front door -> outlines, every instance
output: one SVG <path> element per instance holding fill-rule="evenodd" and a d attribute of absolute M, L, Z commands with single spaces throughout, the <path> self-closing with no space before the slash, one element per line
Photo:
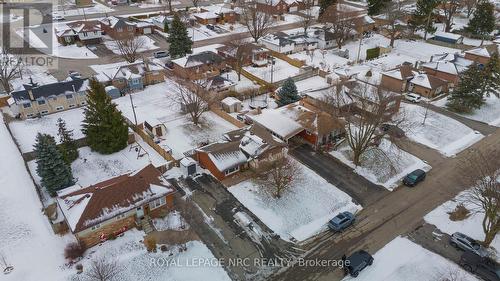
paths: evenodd
<path fill-rule="evenodd" d="M 144 216 L 144 210 L 142 206 L 138 207 L 137 206 L 136 213 L 137 218 L 142 219 Z"/>

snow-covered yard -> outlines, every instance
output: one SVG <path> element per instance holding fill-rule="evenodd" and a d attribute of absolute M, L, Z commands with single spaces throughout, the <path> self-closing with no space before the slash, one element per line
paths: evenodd
<path fill-rule="evenodd" d="M 141 42 L 140 46 L 137 50 L 137 52 L 143 52 L 153 50 L 155 50 L 159 48 L 156 44 L 154 40 L 149 37 L 145 35 L 141 35 L 136 37 L 137 42 Z M 114 53 L 119 55 L 120 54 L 121 54 L 117 44 L 115 41 L 108 37 L 104 37 L 108 40 L 104 40 L 104 43 L 106 47 Z"/>
<path fill-rule="evenodd" d="M 258 77 L 268 82 L 271 82 L 271 75 L 273 83 L 298 75 L 300 71 L 300 69 L 291 65 L 287 62 L 281 59 L 275 58 L 275 63 L 274 67 L 271 67 L 271 63 L 264 67 L 259 67 L 247 66 L 243 69 Z"/>
<path fill-rule="evenodd" d="M 299 94 L 303 94 L 312 91 L 323 89 L 330 87 L 331 86 L 327 83 L 326 79 L 320 76 L 315 76 L 299 81 L 295 82 Z"/>
<path fill-rule="evenodd" d="M 215 264 L 216 259 L 204 243 L 196 240 L 186 243 L 187 251 L 179 252 L 178 247 L 174 245 L 168 247 L 168 251 L 164 252 L 148 253 L 143 243 L 144 236 L 144 232 L 133 229 L 124 233 L 122 237 L 108 241 L 99 246 L 93 247 L 87 251 L 82 262 L 84 270 L 89 267 L 89 263 L 92 259 L 103 257 L 116 260 L 119 269 L 119 273 L 115 279 L 125 281 L 145 281 L 154 280 L 177 281 L 208 280 L 206 281 L 230 281 L 223 267 Z M 197 261 L 206 261 L 211 263 L 209 264 L 193 265 Z"/>
<path fill-rule="evenodd" d="M 352 152 L 350 148 L 347 144 L 342 145 L 338 150 L 330 152 L 330 154 L 354 169 L 354 171 L 374 183 L 382 186 L 391 191 L 399 185 L 401 179 L 407 174 L 416 169 L 421 169 L 428 171 L 432 168 L 420 159 L 402 150 L 387 139 L 383 139 L 378 149 L 370 149 L 364 153 L 361 160 L 362 164 L 356 167 L 352 161 Z"/>
<path fill-rule="evenodd" d="M 425 124 L 422 124 L 426 113 L 426 108 L 423 106 L 402 103 L 400 112 L 408 121 L 404 129 L 408 138 L 412 140 L 437 150 L 445 156 L 453 156 L 470 146 L 484 137 L 481 133 L 473 131 L 473 130 L 461 123 L 451 118 L 435 112 L 429 109 L 427 113 Z"/>
<path fill-rule="evenodd" d="M 53 15 L 59 15 L 67 17 L 72 16 L 80 16 L 94 14 L 101 14 L 108 13 L 114 11 L 113 9 L 106 6 L 100 3 L 94 1 L 92 7 L 80 8 L 75 8 L 74 4 L 69 6 L 63 7 L 60 5 L 55 6 L 55 12 L 53 12 Z"/>
<path fill-rule="evenodd" d="M 163 218 L 154 218 L 153 221 L 154 226 L 157 231 L 172 230 L 181 230 L 189 228 L 189 226 L 182 217 L 179 211 L 173 211 L 169 213 L 168 214 L 168 215 Z"/>
<path fill-rule="evenodd" d="M 289 55 L 289 57 L 299 60 L 305 61 L 307 65 L 317 67 L 325 71 L 330 71 L 338 67 L 347 65 L 350 60 L 339 56 L 334 54 L 332 50 L 323 50 L 317 49 L 310 52 L 304 51 L 296 53 Z M 353 54 L 350 54 L 352 59 Z"/>
<path fill-rule="evenodd" d="M 74 139 L 79 139 L 84 136 L 81 130 L 81 123 L 84 117 L 83 108 L 76 108 L 78 109 L 73 109 L 43 116 L 39 118 L 16 121 L 9 123 L 9 126 L 20 148 L 23 153 L 32 151 L 36 136 L 38 132 L 43 133 L 50 134 L 55 137 L 56 141 L 58 141 L 57 133 L 58 129 L 57 122 L 58 118 L 62 118 L 66 123 L 68 129 L 73 131 L 73 135 Z"/>
<path fill-rule="evenodd" d="M 344 278 L 343 281 L 351 280 L 362 281 L 406 281 L 415 280 L 424 281 L 447 280 L 452 276 L 458 275 L 456 280 L 478 281 L 478 279 L 458 266 L 458 265 L 412 242 L 406 238 L 397 237 L 374 254 L 374 260 L 373 264 L 362 271 L 356 279 L 349 277 Z"/>
<path fill-rule="evenodd" d="M 255 90 L 259 88 L 260 86 L 244 76 L 243 73 L 240 77 L 240 81 L 238 81 L 238 75 L 236 71 L 232 70 L 230 72 L 223 74 L 228 79 L 236 83 L 235 89 L 237 92 L 241 92 Z"/>
<path fill-rule="evenodd" d="M 484 216 L 484 213 L 477 213 L 472 210 L 476 207 L 466 203 L 464 199 L 466 192 L 464 191 L 459 194 L 453 199 L 444 203 L 423 217 L 427 223 L 433 224 L 443 232 L 451 235 L 455 232 L 461 232 L 471 237 L 480 241 L 484 240 L 484 233 L 482 229 L 482 220 Z M 455 209 L 460 203 L 464 203 L 464 206 L 471 212 L 469 216 L 463 220 L 459 221 L 453 221 L 449 219 L 449 213 L 454 211 Z M 498 251 L 500 251 L 500 235 L 490 245 Z"/>
<path fill-rule="evenodd" d="M 459 114 L 467 118 L 487 123 L 490 125 L 500 127 L 500 99 L 494 96 L 485 98 L 485 104 L 479 109 L 470 114 Z M 433 103 L 434 105 L 446 108 L 447 99 L 443 98 Z"/>
<path fill-rule="evenodd" d="M 72 236 L 58 236 L 53 233 L 48 221 L 41 211 L 42 206 L 39 200 L 34 186 L 27 172 L 22 159 L 4 124 L 2 116 L 0 114 L 0 142 L 3 146 L 2 159 L 0 163 L 0 187 L 0 240 L 0 252 L 5 258 L 8 264 L 14 267 L 14 271 L 7 275 L 2 275 L 2 280 L 13 281 L 31 281 L 40 280 L 42 275 L 44 280 L 63 280 L 65 275 L 63 268 L 65 262 L 63 252 L 66 243 L 73 240 Z"/>
<path fill-rule="evenodd" d="M 354 204 L 348 195 L 329 183 L 320 176 L 305 166 L 299 163 L 302 174 L 301 180 L 285 191 L 281 198 L 273 198 L 263 187 L 251 180 L 242 182 L 229 188 L 229 190 L 234 196 L 272 230 L 286 240 L 293 238 L 299 241 L 304 240 L 324 230 L 328 221 L 340 212 L 347 211 L 355 212 L 361 209 L 361 206 Z"/>

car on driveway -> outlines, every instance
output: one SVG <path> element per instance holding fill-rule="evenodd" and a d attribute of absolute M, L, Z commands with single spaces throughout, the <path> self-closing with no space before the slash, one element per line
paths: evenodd
<path fill-rule="evenodd" d="M 500 265 L 490 258 L 481 256 L 471 251 L 467 251 L 462 254 L 459 263 L 465 270 L 474 273 L 479 276 L 483 279 L 487 281 L 500 281 Z"/>
<path fill-rule="evenodd" d="M 409 93 L 405 95 L 405 99 L 408 101 L 409 101 L 413 103 L 419 103 L 422 97 L 420 95 L 412 93 Z"/>
<path fill-rule="evenodd" d="M 65 20 L 65 17 L 61 15 L 55 14 L 52 16 L 52 20 L 55 21 L 60 21 Z"/>
<path fill-rule="evenodd" d="M 405 176 L 403 180 L 403 184 L 410 187 L 414 187 L 415 186 L 420 182 L 424 180 L 426 176 L 426 172 L 420 169 L 417 169 L 410 173 Z"/>
<path fill-rule="evenodd" d="M 346 212 L 339 213 L 338 215 L 331 219 L 328 223 L 328 227 L 332 230 L 338 232 L 339 232 L 345 229 L 353 224 L 355 220 L 355 216 L 351 213 L 346 211 Z"/>
<path fill-rule="evenodd" d="M 476 240 L 464 234 L 459 232 L 454 232 L 450 237 L 450 245 L 458 249 L 460 249 L 473 252 L 481 256 L 485 256 L 488 254 L 485 248 L 480 245 Z"/>
<path fill-rule="evenodd" d="M 363 250 L 359 250 L 350 256 L 346 259 L 346 267 L 349 273 L 352 277 L 357 277 L 362 270 L 368 266 L 372 265 L 374 260 L 374 258 L 367 252 Z"/>
<path fill-rule="evenodd" d="M 157 51 L 153 53 L 153 57 L 156 58 L 162 58 L 170 56 L 168 55 L 170 54 L 166 51 Z"/>

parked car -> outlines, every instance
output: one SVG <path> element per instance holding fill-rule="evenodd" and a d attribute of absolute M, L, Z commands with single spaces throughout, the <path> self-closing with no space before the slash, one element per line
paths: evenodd
<path fill-rule="evenodd" d="M 422 97 L 420 95 L 412 93 L 409 93 L 405 95 L 405 99 L 411 102 L 415 103 L 419 103 Z"/>
<path fill-rule="evenodd" d="M 355 220 L 355 215 L 347 211 L 345 212 L 340 213 L 328 222 L 328 226 L 331 230 L 339 232 L 345 229 L 353 224 Z"/>
<path fill-rule="evenodd" d="M 487 251 L 474 239 L 464 234 L 459 232 L 454 232 L 450 237 L 450 245 L 458 249 L 460 249 L 473 252 L 481 256 L 485 256 L 487 255 Z"/>
<path fill-rule="evenodd" d="M 65 20 L 64 16 L 56 14 L 55 13 L 52 17 L 53 22 L 54 21 L 58 21 Z"/>
<path fill-rule="evenodd" d="M 156 58 L 162 58 L 170 56 L 168 55 L 170 54 L 166 51 L 157 51 L 153 53 L 153 57 Z"/>
<path fill-rule="evenodd" d="M 207 23 L 206 28 L 210 30 L 214 30 L 215 29 L 214 25 L 210 24 L 208 24 Z"/>
<path fill-rule="evenodd" d="M 417 169 L 410 173 L 405 176 L 403 180 L 403 184 L 410 187 L 414 187 L 415 186 L 420 182 L 424 180 L 426 176 L 426 172 L 420 169 Z"/>
<path fill-rule="evenodd" d="M 490 258 L 481 256 L 471 251 L 467 251 L 462 254 L 459 263 L 466 271 L 472 272 L 476 274 L 482 278 L 487 281 L 500 281 L 500 265 Z"/>
<path fill-rule="evenodd" d="M 357 277 L 362 270 L 368 266 L 372 265 L 374 260 L 374 258 L 367 252 L 363 250 L 359 250 L 350 256 L 346 259 L 347 269 L 349 273 L 352 277 Z"/>

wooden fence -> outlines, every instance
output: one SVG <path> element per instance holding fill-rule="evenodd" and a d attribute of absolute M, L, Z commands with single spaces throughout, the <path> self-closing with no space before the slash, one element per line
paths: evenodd
<path fill-rule="evenodd" d="M 291 58 L 284 54 L 271 50 L 270 51 L 270 52 L 272 56 L 280 59 L 285 61 L 291 65 L 296 67 L 299 68 L 303 67 L 305 64 L 305 62 Z"/>
<path fill-rule="evenodd" d="M 235 126 L 239 128 L 241 128 L 245 126 L 246 125 L 236 119 L 232 116 L 219 108 L 218 108 L 214 106 L 214 107 L 211 108 L 211 111 L 217 115 Z"/>
<path fill-rule="evenodd" d="M 161 156 L 166 160 L 170 162 L 176 162 L 176 158 L 175 160 L 172 155 L 155 142 L 154 141 L 147 133 L 145 133 L 141 126 L 137 126 L 133 125 L 134 126 L 131 126 L 135 133 L 136 133 L 152 148 Z"/>

